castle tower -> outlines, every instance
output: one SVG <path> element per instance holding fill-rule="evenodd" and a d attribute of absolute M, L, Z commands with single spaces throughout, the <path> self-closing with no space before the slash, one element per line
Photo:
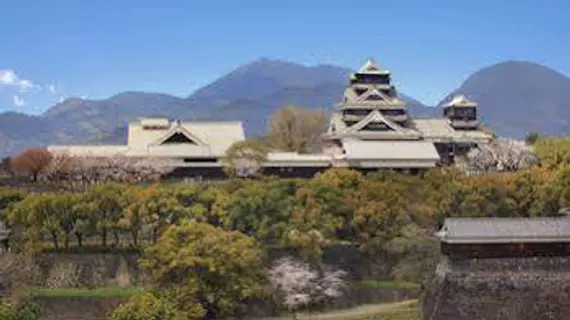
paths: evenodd
<path fill-rule="evenodd" d="M 342 113 L 342 119 L 348 127 L 360 121 L 374 111 L 379 111 L 386 118 L 401 126 L 405 126 L 408 119 L 405 103 L 398 98 L 396 90 L 391 81 L 391 73 L 380 68 L 375 61 L 369 58 L 359 71 L 352 74 L 350 78 L 350 84 L 345 90 L 342 102 L 339 106 L 339 109 Z M 371 127 L 370 129 L 378 130 L 387 129 L 381 125 L 376 128 Z"/>
<path fill-rule="evenodd" d="M 341 144 L 340 140 L 348 138 L 362 140 L 416 140 L 420 138 L 419 133 L 413 129 L 407 111 L 405 102 L 400 99 L 391 80 L 391 73 L 379 67 L 377 63 L 370 59 L 356 72 L 351 74 L 349 83 L 344 92 L 342 100 L 332 115 L 328 131 L 325 135 L 328 141 L 337 145 Z"/>
<path fill-rule="evenodd" d="M 453 128 L 457 130 L 476 130 L 479 126 L 479 122 L 477 118 L 477 103 L 473 102 L 463 95 L 455 95 L 451 101 L 444 105 L 444 117 L 450 120 L 450 123 Z"/>

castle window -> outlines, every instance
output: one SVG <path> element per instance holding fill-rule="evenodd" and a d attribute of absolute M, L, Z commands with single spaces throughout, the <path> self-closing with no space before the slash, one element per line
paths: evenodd
<path fill-rule="evenodd" d="M 372 110 L 368 109 L 348 109 L 343 111 L 343 115 L 363 116 L 365 116 L 369 114 Z"/>
<path fill-rule="evenodd" d="M 385 110 L 381 111 L 382 114 L 386 116 L 396 116 L 405 115 L 405 110 L 401 109 L 395 109 L 393 110 Z"/>
<path fill-rule="evenodd" d="M 362 130 L 367 131 L 393 131 L 393 129 L 389 127 L 386 123 L 382 122 L 371 122 L 367 124 Z"/>
<path fill-rule="evenodd" d="M 357 95 L 359 96 L 366 92 L 368 90 L 364 88 L 355 88 L 354 90 Z"/>
<path fill-rule="evenodd" d="M 384 99 L 380 96 L 376 94 L 372 94 L 365 99 L 371 101 L 377 101 L 382 100 Z"/>

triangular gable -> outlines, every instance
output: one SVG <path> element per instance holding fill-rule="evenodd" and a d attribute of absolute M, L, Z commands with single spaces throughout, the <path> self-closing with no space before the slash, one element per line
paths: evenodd
<path fill-rule="evenodd" d="M 183 133 L 181 132 L 176 132 L 173 134 L 161 143 L 162 144 L 182 143 L 191 144 L 197 144 L 197 143 L 193 141 L 193 140 Z"/>
<path fill-rule="evenodd" d="M 368 59 L 358 72 L 361 73 L 365 73 L 376 72 L 381 71 L 379 67 L 376 62 L 372 59 Z"/>
<path fill-rule="evenodd" d="M 159 139 L 150 144 L 153 145 L 158 145 L 174 143 L 185 143 L 199 145 L 205 145 L 206 143 L 199 138 L 181 125 L 177 125 L 171 129 L 163 136 Z"/>
<path fill-rule="evenodd" d="M 382 101 L 386 102 L 391 100 L 391 99 L 381 92 L 376 89 L 372 89 L 372 90 L 369 89 L 368 91 L 359 96 L 355 99 L 355 102 L 363 102 L 368 101 L 377 102 Z"/>
<path fill-rule="evenodd" d="M 406 133 L 404 129 L 400 126 L 392 121 L 384 117 L 378 110 L 373 111 L 367 116 L 357 123 L 350 127 L 350 131 L 353 133 L 360 131 L 365 131 L 367 127 L 369 128 L 375 126 L 381 125 L 385 126 L 387 130 L 383 131 L 391 131 L 401 133 Z"/>

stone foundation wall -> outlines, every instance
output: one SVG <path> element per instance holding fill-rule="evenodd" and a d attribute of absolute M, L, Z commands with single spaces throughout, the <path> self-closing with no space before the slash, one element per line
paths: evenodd
<path fill-rule="evenodd" d="M 0 255 L 0 292 L 9 293 L 14 287 L 28 286 L 46 288 L 87 288 L 110 287 L 123 287 L 138 286 L 144 283 L 142 273 L 137 264 L 138 255 L 134 254 L 44 254 L 32 259 L 18 254 L 5 253 Z"/>
<path fill-rule="evenodd" d="M 551 320 L 566 319 L 570 317 L 570 258 L 556 257 L 537 258 L 475 259 L 456 261 L 445 259 L 441 261 L 437 268 L 435 276 L 424 294 L 423 303 L 424 316 L 426 320 Z"/>

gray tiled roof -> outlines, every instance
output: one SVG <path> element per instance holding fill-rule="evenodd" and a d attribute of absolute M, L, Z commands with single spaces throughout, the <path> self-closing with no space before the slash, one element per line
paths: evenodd
<path fill-rule="evenodd" d="M 570 218 L 449 218 L 445 220 L 444 225 L 438 234 L 443 242 L 452 243 L 501 243 L 524 242 L 570 242 Z"/>

